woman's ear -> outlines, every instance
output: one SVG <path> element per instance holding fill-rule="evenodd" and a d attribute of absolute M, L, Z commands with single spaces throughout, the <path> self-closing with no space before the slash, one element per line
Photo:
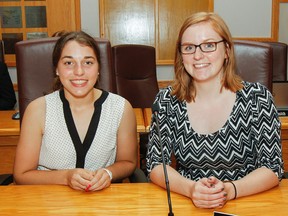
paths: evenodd
<path fill-rule="evenodd" d="M 226 41 L 224 42 L 226 50 L 225 54 L 225 58 L 228 59 L 229 59 L 230 55 L 230 46 Z"/>

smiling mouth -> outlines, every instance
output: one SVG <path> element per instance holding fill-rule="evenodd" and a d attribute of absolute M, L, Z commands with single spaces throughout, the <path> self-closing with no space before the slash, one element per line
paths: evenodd
<path fill-rule="evenodd" d="M 201 63 L 203 64 L 194 64 L 194 67 L 197 68 L 203 68 L 208 66 L 210 64 L 206 63 Z"/>
<path fill-rule="evenodd" d="M 77 85 L 81 85 L 87 82 L 87 80 L 71 80 L 72 83 Z"/>

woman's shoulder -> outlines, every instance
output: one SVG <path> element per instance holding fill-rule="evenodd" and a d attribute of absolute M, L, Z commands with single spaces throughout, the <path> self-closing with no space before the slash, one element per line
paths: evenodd
<path fill-rule="evenodd" d="M 119 101 L 124 102 L 128 100 L 123 97 L 117 94 L 111 92 L 103 91 L 102 95 L 103 94 L 107 94 L 108 101 L 109 100 L 115 102 Z"/>
<path fill-rule="evenodd" d="M 39 97 L 30 102 L 27 106 L 27 110 L 28 108 L 31 109 L 37 109 L 45 107 L 45 96 L 40 96 L 42 97 Z"/>
<path fill-rule="evenodd" d="M 166 86 L 168 87 L 161 88 L 156 96 L 158 98 L 160 98 L 164 100 L 171 100 L 176 99 L 176 97 L 172 95 L 172 90 L 173 92 L 172 86 Z"/>
<path fill-rule="evenodd" d="M 166 112 L 167 114 L 171 114 L 177 112 L 178 112 L 179 109 L 182 110 L 184 105 L 184 102 L 179 100 L 178 99 L 175 95 L 172 94 L 173 90 L 174 89 L 170 86 L 167 86 L 167 87 L 160 89 L 156 97 L 155 103 L 159 103 L 160 111 L 158 112 Z"/>
<path fill-rule="evenodd" d="M 26 109 L 36 113 L 37 112 L 42 115 L 43 114 L 45 114 L 46 110 L 46 106 L 49 101 L 54 101 L 58 98 L 60 101 L 59 91 L 55 91 L 46 95 L 44 95 L 35 99 L 29 103 Z"/>
<path fill-rule="evenodd" d="M 265 93 L 270 92 L 268 88 L 264 85 L 258 82 L 253 82 L 243 81 L 243 91 L 248 92 L 255 92 L 262 93 L 260 92 Z"/>
<path fill-rule="evenodd" d="M 24 113 L 23 119 L 26 118 L 31 119 L 29 120 L 36 119 L 43 119 L 44 115 L 45 117 L 46 107 L 46 103 L 45 98 L 46 97 L 42 96 L 38 98 L 37 98 L 29 103 Z"/>
<path fill-rule="evenodd" d="M 108 109 L 116 111 L 123 112 L 124 108 L 125 108 L 125 104 L 129 103 L 128 100 L 121 96 L 114 93 L 109 92 L 105 91 L 103 91 L 102 94 L 103 100 L 101 104 L 102 104 Z"/>
<path fill-rule="evenodd" d="M 257 103 L 257 101 L 261 100 L 262 101 L 268 101 L 266 102 L 272 101 L 273 96 L 272 95 L 268 88 L 264 85 L 258 82 L 243 82 L 243 88 L 240 95 L 248 100 L 251 100 Z"/>

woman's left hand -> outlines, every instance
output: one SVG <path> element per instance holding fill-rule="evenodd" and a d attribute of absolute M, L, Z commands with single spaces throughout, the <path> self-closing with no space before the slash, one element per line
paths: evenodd
<path fill-rule="evenodd" d="M 99 169 L 94 172 L 94 176 L 90 183 L 86 189 L 86 191 L 96 191 L 101 190 L 110 186 L 111 184 L 111 182 L 109 174 L 102 168 L 100 169 Z"/>
<path fill-rule="evenodd" d="M 210 178 L 205 178 L 201 179 L 194 184 L 194 187 L 192 196 L 192 200 L 195 206 L 201 208 L 222 208 L 226 203 L 226 198 L 227 194 L 224 190 L 225 187 L 223 182 L 219 180 L 214 177 L 208 177 Z"/>

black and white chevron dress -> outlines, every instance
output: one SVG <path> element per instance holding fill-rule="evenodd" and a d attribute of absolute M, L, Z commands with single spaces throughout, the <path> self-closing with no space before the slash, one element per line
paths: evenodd
<path fill-rule="evenodd" d="M 166 162 L 171 163 L 171 154 L 174 154 L 177 162 L 178 172 L 185 177 L 196 181 L 204 177 L 214 176 L 221 180 L 236 180 L 241 178 L 256 169 L 263 166 L 271 169 L 281 180 L 283 173 L 283 163 L 280 136 L 280 123 L 271 93 L 263 85 L 256 83 L 243 82 L 245 87 L 236 93 L 236 100 L 232 111 L 227 121 L 223 127 L 214 133 L 210 134 L 199 134 L 194 131 L 189 122 L 188 118 L 186 101 L 179 101 L 176 97 L 171 95 L 172 88 L 170 87 L 161 90 L 155 98 L 160 107 L 159 116 L 159 121 L 164 152 Z M 147 168 L 149 174 L 156 165 L 162 163 L 158 135 L 154 118 L 151 122 L 147 155 Z"/>

